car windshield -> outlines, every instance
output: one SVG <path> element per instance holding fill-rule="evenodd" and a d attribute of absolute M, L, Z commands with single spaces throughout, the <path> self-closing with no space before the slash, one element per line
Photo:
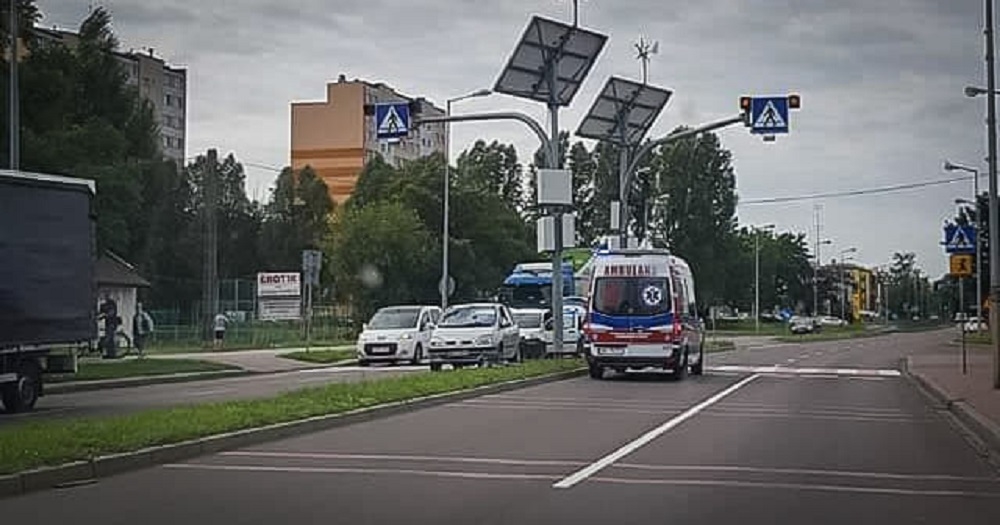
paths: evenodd
<path fill-rule="evenodd" d="M 609 315 L 632 315 L 647 316 L 668 313 L 672 311 L 667 278 L 662 277 L 638 278 L 632 277 L 603 277 L 596 280 L 594 290 L 593 311 Z"/>
<path fill-rule="evenodd" d="M 551 298 L 551 285 L 508 285 L 501 288 L 499 295 L 500 301 L 511 308 L 548 308 Z"/>
<path fill-rule="evenodd" d="M 492 307 L 457 307 L 451 309 L 444 314 L 438 326 L 455 328 L 464 327 L 486 327 L 494 325 L 496 320 L 496 309 Z"/>
<path fill-rule="evenodd" d="M 520 328 L 539 328 L 542 324 L 543 314 L 539 312 L 514 312 L 513 316 L 516 323 Z"/>
<path fill-rule="evenodd" d="M 387 329 L 398 329 L 411 328 L 415 327 L 419 316 L 420 308 L 392 308 L 379 310 L 371 319 L 368 325 L 370 329 L 382 330 Z"/>

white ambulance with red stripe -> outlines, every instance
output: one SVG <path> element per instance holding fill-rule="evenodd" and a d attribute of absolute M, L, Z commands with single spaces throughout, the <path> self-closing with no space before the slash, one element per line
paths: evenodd
<path fill-rule="evenodd" d="M 669 369 L 675 378 L 683 378 L 689 372 L 697 376 L 703 372 L 704 354 L 704 326 L 698 313 L 693 275 L 689 266 L 684 260 L 660 249 L 626 249 L 600 252 L 593 257 L 587 317 L 584 329 L 587 341 L 587 359 L 591 378 L 602 379 L 608 369 L 619 372 L 649 368 Z"/>

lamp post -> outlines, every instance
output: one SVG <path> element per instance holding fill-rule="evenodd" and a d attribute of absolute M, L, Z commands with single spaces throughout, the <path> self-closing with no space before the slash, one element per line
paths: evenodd
<path fill-rule="evenodd" d="M 1000 210 L 998 210 L 997 188 L 997 144 L 996 121 L 996 98 L 994 32 L 994 0 L 984 0 L 984 24 L 986 75 L 987 85 L 985 89 L 969 86 L 965 88 L 966 97 L 974 97 L 980 94 L 990 94 L 987 98 L 987 145 L 989 176 L 989 250 L 990 272 L 990 319 L 989 326 L 993 348 L 993 387 L 1000 390 L 1000 316 L 998 311 L 998 294 L 1000 294 L 1000 231 Z"/>
<path fill-rule="evenodd" d="M 846 261 L 850 258 L 845 255 L 855 253 L 857 253 L 857 247 L 850 247 L 839 252 L 840 257 L 841 297 L 841 319 L 846 321 L 846 302 L 847 298 L 846 287 Z"/>
<path fill-rule="evenodd" d="M 816 259 L 813 271 L 813 309 L 812 316 L 818 316 L 819 309 L 818 300 L 818 271 L 821 264 L 820 247 L 824 245 L 830 245 L 834 243 L 829 238 L 821 241 L 817 240 L 816 253 Z"/>
<path fill-rule="evenodd" d="M 755 294 L 754 307 L 755 331 L 759 333 L 760 323 L 760 274 L 760 250 L 759 241 L 761 232 L 771 230 L 776 226 L 773 224 L 768 224 L 758 228 L 753 228 L 755 243 Z"/>
<path fill-rule="evenodd" d="M 442 274 L 439 288 L 442 310 L 447 309 L 449 293 L 449 237 L 450 189 L 450 122 L 445 121 L 444 169 L 443 196 L 442 256 Z M 475 97 L 484 97 L 493 93 L 488 89 L 483 89 L 461 96 L 446 100 L 446 116 L 450 118 L 452 103 Z"/>

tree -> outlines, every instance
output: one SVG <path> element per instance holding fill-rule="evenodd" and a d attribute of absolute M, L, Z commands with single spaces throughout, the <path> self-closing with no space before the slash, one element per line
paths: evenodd
<path fill-rule="evenodd" d="M 269 202 L 263 211 L 263 220 L 260 249 L 264 263 L 270 270 L 295 270 L 301 266 L 301 252 L 306 249 L 319 249 L 329 229 L 329 217 L 334 208 L 326 184 L 309 166 L 297 171 L 286 167 L 278 177 Z"/>
<path fill-rule="evenodd" d="M 466 187 L 467 191 L 492 193 L 497 195 L 511 207 L 520 211 L 525 204 L 525 191 L 523 183 L 522 170 L 514 146 L 494 141 L 487 145 L 485 141 L 477 140 L 471 149 L 460 154 L 457 161 L 455 186 L 459 188 Z"/>
<path fill-rule="evenodd" d="M 727 286 L 727 262 L 733 252 L 733 236 L 737 198 L 735 190 L 735 175 L 731 162 L 732 154 L 722 147 L 716 134 L 706 133 L 694 138 L 680 141 L 663 146 L 649 160 L 649 176 L 653 179 L 652 189 L 660 188 L 648 195 L 662 203 L 661 210 L 651 227 L 654 234 L 665 242 L 669 249 L 688 260 L 699 283 L 699 293 L 703 304 L 712 304 L 724 299 Z M 632 212 L 635 218 L 637 209 L 633 207 Z M 633 187 L 633 196 L 638 192 Z"/>
<path fill-rule="evenodd" d="M 362 318 L 367 318 L 379 307 L 393 304 L 434 302 L 437 295 L 434 268 L 432 235 L 426 229 L 415 212 L 399 202 L 380 201 L 361 206 L 346 208 L 334 221 L 326 248 L 331 260 L 326 272 L 334 284 L 337 296 L 354 304 Z"/>

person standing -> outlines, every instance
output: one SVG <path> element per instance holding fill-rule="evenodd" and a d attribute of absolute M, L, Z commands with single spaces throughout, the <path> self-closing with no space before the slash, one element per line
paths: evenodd
<path fill-rule="evenodd" d="M 219 349 L 222 347 L 225 335 L 228 319 L 221 313 L 217 313 L 213 320 L 214 330 L 214 348 Z"/>
<path fill-rule="evenodd" d="M 145 339 L 153 332 L 154 328 L 153 322 L 151 316 L 144 310 L 141 301 L 137 305 L 137 310 L 133 320 L 133 343 L 140 357 L 144 355 Z"/>
<path fill-rule="evenodd" d="M 103 357 L 107 359 L 112 359 L 117 358 L 116 336 L 118 327 L 121 323 L 121 319 L 118 315 L 116 302 L 108 294 L 104 294 L 104 299 L 99 308 L 99 318 L 104 321 L 104 332 L 103 341 L 104 353 Z"/>

